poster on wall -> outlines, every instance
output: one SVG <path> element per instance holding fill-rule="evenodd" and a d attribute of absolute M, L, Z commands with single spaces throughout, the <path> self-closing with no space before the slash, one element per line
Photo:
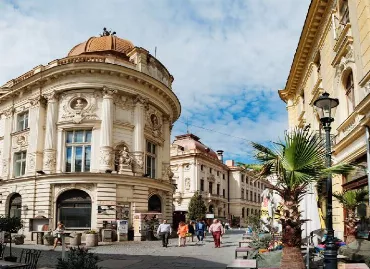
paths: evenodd
<path fill-rule="evenodd" d="M 117 203 L 116 210 L 116 219 L 121 220 L 129 220 L 130 218 L 130 203 Z"/>

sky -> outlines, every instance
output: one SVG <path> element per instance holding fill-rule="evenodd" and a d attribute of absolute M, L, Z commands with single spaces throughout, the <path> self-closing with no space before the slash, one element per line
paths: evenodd
<path fill-rule="evenodd" d="M 310 0 L 113 0 L 0 0 L 0 85 L 30 70 L 34 67 L 66 56 L 71 48 L 93 36 L 99 36 L 103 27 L 117 32 L 117 36 L 132 41 L 134 45 L 145 48 L 152 54 L 157 46 L 157 57 L 167 68 L 174 77 L 173 89 L 182 104 L 182 114 L 172 130 L 172 138 L 188 131 L 200 137 L 203 143 L 215 150 L 224 149 L 225 159 L 233 159 L 240 162 L 254 163 L 253 154 L 250 147 L 250 141 L 265 143 L 278 140 L 287 128 L 287 114 L 284 102 L 280 100 L 277 90 L 284 88 L 310 2 Z"/>

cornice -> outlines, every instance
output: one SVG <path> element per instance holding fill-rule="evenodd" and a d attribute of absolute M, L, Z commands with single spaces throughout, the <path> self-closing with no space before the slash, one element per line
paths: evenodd
<path fill-rule="evenodd" d="M 5 94 L 0 97 L 0 103 L 5 100 L 22 91 L 28 91 L 35 87 L 39 87 L 42 83 L 45 86 L 54 82 L 59 78 L 63 77 L 64 78 L 69 76 L 89 74 L 114 76 L 127 81 L 145 86 L 151 91 L 155 92 L 160 98 L 162 98 L 170 104 L 174 114 L 173 121 L 176 121 L 180 115 L 181 111 L 181 106 L 179 100 L 174 92 L 163 83 L 146 74 L 131 68 L 123 66 L 101 62 L 80 62 L 78 63 L 68 63 L 60 65 L 56 65 L 49 68 L 41 70 L 37 73 L 35 73 L 35 69 L 25 74 L 29 75 L 21 75 L 22 79 L 15 80 L 12 84 L 10 92 Z"/>
<path fill-rule="evenodd" d="M 308 66 L 307 62 L 312 51 L 315 51 L 317 47 L 321 47 L 324 41 L 320 39 L 322 35 L 318 35 L 318 33 L 322 33 L 328 31 L 330 23 L 323 23 L 323 21 L 327 21 L 331 14 L 331 7 L 334 0 L 312 0 L 309 8 L 299 41 L 294 57 L 286 84 L 284 89 L 278 91 L 280 98 L 286 103 L 290 96 L 295 93 L 301 84 L 304 75 L 307 71 Z"/>

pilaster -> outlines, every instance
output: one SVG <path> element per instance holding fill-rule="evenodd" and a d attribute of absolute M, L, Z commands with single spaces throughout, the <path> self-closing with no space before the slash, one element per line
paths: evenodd
<path fill-rule="evenodd" d="M 55 91 L 44 95 L 44 96 L 47 101 L 47 111 L 46 120 L 45 139 L 44 150 L 43 167 L 43 171 L 50 173 L 55 173 L 56 163 L 56 126 L 58 115 L 58 97 Z"/>
<path fill-rule="evenodd" d="M 4 117 L 4 134 L 3 151 L 3 155 L 2 165 L 3 167 L 2 171 L 2 175 L 3 179 L 8 179 L 9 177 L 10 168 L 11 156 L 11 137 L 13 121 L 14 113 L 14 107 L 7 109 L 2 112 L 2 117 Z"/>
<path fill-rule="evenodd" d="M 135 104 L 134 115 L 134 126 L 135 124 L 134 132 L 133 145 L 134 153 L 133 151 L 134 163 L 134 173 L 138 175 L 144 174 L 144 168 L 143 161 L 145 149 L 145 139 L 144 135 L 145 121 L 145 111 L 148 101 L 148 100 L 140 95 L 137 95 L 134 100 Z"/>

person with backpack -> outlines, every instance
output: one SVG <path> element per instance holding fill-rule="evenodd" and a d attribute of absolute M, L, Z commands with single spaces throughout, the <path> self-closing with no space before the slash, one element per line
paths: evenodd
<path fill-rule="evenodd" d="M 203 243 L 204 235 L 206 231 L 206 227 L 205 223 L 201 221 L 198 219 L 196 224 L 195 226 L 196 234 L 198 241 L 197 243 Z"/>

